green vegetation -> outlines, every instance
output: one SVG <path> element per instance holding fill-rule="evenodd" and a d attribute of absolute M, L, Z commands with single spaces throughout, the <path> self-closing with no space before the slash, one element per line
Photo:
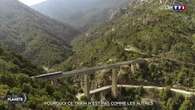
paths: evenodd
<path fill-rule="evenodd" d="M 3 73 L 9 72 L 14 73 L 24 73 L 30 76 L 34 75 L 41 74 L 45 73 L 43 69 L 39 67 L 33 65 L 28 61 L 23 58 L 19 55 L 16 54 L 12 52 L 8 52 L 0 48 L 0 72 Z"/>
<path fill-rule="evenodd" d="M 140 58 L 151 58 L 154 56 L 159 56 L 150 63 L 144 62 L 139 65 L 129 65 L 128 69 L 119 72 L 119 83 L 134 84 L 154 85 L 172 87 L 180 87 L 184 89 L 195 89 L 195 67 L 191 65 L 187 65 L 176 62 L 179 61 L 190 63 L 195 63 L 195 11 L 194 2 L 189 4 L 189 10 L 185 12 L 180 13 L 164 9 L 164 5 L 155 0 L 149 0 L 146 2 L 136 2 L 127 9 L 121 9 L 116 18 L 111 21 L 91 30 L 86 34 L 81 36 L 73 42 L 73 55 L 63 63 L 55 67 L 61 71 L 112 63 Z M 195 100 L 194 96 L 190 97 L 186 97 L 182 95 L 171 92 L 169 88 L 160 91 L 152 90 L 146 90 L 142 88 L 134 89 L 119 89 L 120 97 L 116 98 L 111 97 L 111 91 L 106 91 L 104 96 L 106 100 L 127 101 L 133 101 L 151 100 L 155 103 L 149 106 L 145 105 L 116 108 L 118 107 L 90 107 L 92 106 L 75 107 L 46 105 L 42 104 L 47 101 L 77 101 L 76 96 L 81 90 L 82 76 L 76 76 L 72 78 L 64 78 L 52 81 L 38 80 L 30 78 L 29 76 L 46 73 L 43 69 L 32 64 L 19 55 L 4 49 L 7 48 L 12 51 L 14 50 L 29 59 L 35 64 L 50 66 L 57 64 L 69 54 L 65 39 L 62 34 L 58 33 L 61 28 L 56 27 L 57 31 L 47 28 L 56 26 L 56 23 L 44 22 L 44 16 L 40 16 L 32 11 L 28 11 L 28 16 L 20 18 L 22 15 L 18 17 L 18 21 L 10 15 L 19 15 L 27 12 L 21 10 L 27 9 L 15 1 L 11 6 L 21 6 L 24 8 L 16 13 L 12 8 L 7 12 L 3 12 L 6 10 L 1 10 L 0 21 L 3 21 L 0 28 L 0 40 L 3 49 L 0 49 L 0 96 L 25 93 L 28 97 L 28 101 L 23 104 L 18 104 L 14 105 L 2 100 L 0 102 L 0 110 L 7 110 L 8 106 L 16 110 L 24 110 L 28 109 L 37 110 L 96 110 L 130 109 L 131 110 L 194 110 L 195 106 Z M 110 84 L 111 70 L 102 72 L 98 71 L 101 74 L 91 75 L 91 88 L 96 88 L 101 85 L 101 86 Z M 95 100 L 101 100 L 100 95 L 96 94 L 93 98 Z M 2 5 L 8 3 L 7 0 L 3 0 Z M 7 8 L 0 4 L 0 9 Z M 34 15 L 39 17 L 36 19 L 32 19 Z M 177 61 L 168 60 L 163 58 L 173 59 Z M 87 101 L 86 96 L 81 99 Z M 63 26 L 63 32 L 67 28 Z M 182 2 L 187 2 L 186 0 Z"/>
<path fill-rule="evenodd" d="M 54 81 L 54 83 L 49 82 L 51 81 L 46 81 L 36 80 L 29 77 L 33 75 L 44 74 L 45 72 L 42 68 L 32 65 L 30 62 L 24 59 L 19 55 L 13 54 L 15 53 L 8 52 L 2 49 L 0 49 L 0 97 L 6 97 L 6 95 L 19 95 L 24 93 L 27 95 L 28 99 L 26 103 L 24 104 L 16 104 L 15 107 L 14 107 L 8 103 L 7 104 L 6 98 L 4 101 L 0 99 L 0 110 L 8 110 L 8 106 L 9 104 L 9 109 L 20 110 L 25 110 L 29 108 L 36 110 L 45 110 L 50 108 L 54 110 L 58 110 L 59 108 L 60 107 L 50 106 L 44 105 L 44 102 L 49 101 L 55 100 L 58 101 L 62 101 L 75 100 L 76 88 L 74 88 L 68 85 L 69 83 L 66 79 L 58 80 Z M 56 84 L 59 86 L 54 86 L 54 84 Z"/>
<path fill-rule="evenodd" d="M 147 3 L 142 7 L 138 7 L 133 9 L 125 10 L 131 14 L 126 14 L 106 26 L 102 26 L 98 29 L 94 30 L 90 32 L 89 37 L 84 36 L 75 42 L 74 44 L 75 57 L 81 60 L 82 63 L 88 63 L 94 65 L 98 63 L 105 62 L 111 59 L 115 59 L 119 61 L 122 60 L 126 60 L 138 58 L 144 56 L 131 52 L 123 50 L 127 47 L 132 47 L 138 49 L 142 52 L 147 53 L 147 55 L 152 55 L 152 54 L 175 59 L 182 60 L 188 62 L 193 62 L 193 56 L 194 52 L 192 48 L 193 44 L 192 39 L 194 32 L 195 22 L 189 17 L 193 15 L 193 12 L 189 15 L 185 13 L 178 13 L 168 10 L 164 10 L 158 9 L 159 5 L 156 3 Z"/>
<path fill-rule="evenodd" d="M 74 55 L 63 64 L 58 67 L 62 69 L 67 67 L 71 68 L 89 67 L 102 64 L 111 63 L 130 60 L 138 58 L 146 58 L 151 57 L 155 55 L 162 59 L 157 60 L 159 61 L 154 61 L 148 64 L 144 64 L 140 70 L 136 71 L 136 74 L 130 75 L 130 79 L 142 81 L 146 81 L 145 80 L 154 84 L 167 85 L 179 85 L 192 88 L 195 88 L 195 76 L 194 71 L 195 67 L 187 65 L 180 64 L 176 62 L 163 59 L 163 58 L 167 58 L 175 60 L 182 61 L 188 63 L 195 63 L 194 57 L 195 53 L 194 46 L 195 24 L 194 15 L 195 17 L 194 11 L 195 7 L 189 4 L 189 10 L 185 12 L 180 13 L 165 9 L 163 7 L 158 1 L 147 2 L 137 3 L 134 7 L 132 6 L 125 10 L 121 10 L 121 16 L 114 20 L 88 32 L 88 36 L 84 35 L 77 39 L 73 43 Z M 130 74 L 132 72 L 126 71 Z"/>
<path fill-rule="evenodd" d="M 72 69 L 86 67 L 91 67 L 97 65 L 107 64 L 116 62 L 120 61 L 124 61 L 131 60 L 139 58 L 151 58 L 154 56 L 158 57 L 153 61 L 149 63 L 145 63 L 141 64 L 139 68 L 135 68 L 135 71 L 129 70 L 125 71 L 125 74 L 119 78 L 119 83 L 124 83 L 124 79 L 127 84 L 132 84 L 133 81 L 139 84 L 149 84 L 161 86 L 167 86 L 188 89 L 195 89 L 195 67 L 191 65 L 191 66 L 176 62 L 179 61 L 189 63 L 195 63 L 194 55 L 195 55 L 194 45 L 195 27 L 195 2 L 193 1 L 190 3 L 185 0 L 181 1 L 187 4 L 189 10 L 180 13 L 165 9 L 164 6 L 157 1 L 153 0 L 150 0 L 147 2 L 136 3 L 136 5 L 132 6 L 125 10 L 121 10 L 118 17 L 111 21 L 91 30 L 85 34 L 76 39 L 73 43 L 73 56 L 71 57 L 65 62 L 58 66 L 58 69 L 62 69 L 67 70 L 67 68 Z M 159 102 L 157 104 L 157 108 L 153 107 L 154 110 L 182 110 L 186 109 L 193 110 L 195 104 L 193 98 L 185 98 L 182 96 L 174 95 L 173 93 L 169 94 L 169 91 L 164 91 L 165 93 L 161 92 L 159 96 L 155 96 L 156 94 L 151 92 L 154 96 L 149 98 Z M 110 80 L 105 78 L 106 74 L 110 75 L 112 72 L 108 72 L 102 73 L 102 77 L 96 76 L 90 78 L 94 81 L 99 81 L 103 83 L 103 84 L 107 84 Z M 163 58 L 177 60 L 175 61 L 168 60 Z M 170 1 L 166 4 L 171 4 L 171 0 Z M 135 108 L 136 109 L 142 109 L 140 108 Z"/>
<path fill-rule="evenodd" d="M 11 50 L 19 54 L 33 62 L 33 64 L 43 65 L 48 67 L 60 62 L 67 58 L 71 53 L 71 48 L 69 45 L 70 41 L 79 33 L 76 30 L 69 26 L 56 21 L 45 16 L 40 14 L 37 12 L 25 6 L 17 1 L 9 0 L 1 0 L 0 3 L 0 23 L 1 21 L 0 28 L 0 46 L 3 48 Z"/>
<path fill-rule="evenodd" d="M 114 99 L 110 98 L 110 91 L 108 92 L 104 92 L 104 93 L 106 97 L 107 101 L 115 101 L 122 102 L 126 101 L 128 105 L 129 106 L 121 107 L 116 107 L 118 106 L 110 107 L 95 107 L 89 106 L 90 107 L 85 107 L 82 109 L 97 110 L 127 110 L 125 109 L 132 110 L 194 110 L 195 104 L 194 100 L 195 96 L 193 96 L 189 98 L 182 96 L 182 95 L 171 92 L 168 88 L 160 91 L 152 90 L 147 90 L 147 91 L 142 88 L 132 89 L 128 89 L 122 88 L 124 89 L 120 89 L 120 93 L 122 93 L 122 95 L 116 99 Z M 96 100 L 100 99 L 98 98 L 100 97 L 96 97 Z M 77 109 L 75 110 L 80 110 L 78 109 Z"/>

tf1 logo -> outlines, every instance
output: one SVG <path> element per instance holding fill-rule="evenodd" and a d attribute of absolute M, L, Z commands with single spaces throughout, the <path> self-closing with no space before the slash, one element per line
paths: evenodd
<path fill-rule="evenodd" d="M 186 10 L 187 10 L 187 5 L 181 4 L 174 4 L 173 6 L 173 10 L 177 12 L 182 12 Z"/>

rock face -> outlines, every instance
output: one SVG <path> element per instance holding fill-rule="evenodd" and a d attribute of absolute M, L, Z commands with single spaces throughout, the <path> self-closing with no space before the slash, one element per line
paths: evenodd
<path fill-rule="evenodd" d="M 24 56 L 26 58 L 30 59 L 34 63 L 48 66 L 60 61 L 70 53 L 70 48 L 69 43 L 78 33 L 78 31 L 74 29 L 70 26 L 69 25 L 65 25 L 52 19 L 45 16 L 37 12 L 22 4 L 15 0 L 1 0 L 0 3 L 0 42 L 3 48 L 9 49 Z"/>
<path fill-rule="evenodd" d="M 111 12 L 115 12 L 120 8 L 122 8 L 127 6 L 129 1 L 127 0 L 47 0 L 47 1 L 37 5 L 31 7 L 42 13 L 58 20 L 66 23 L 70 23 L 73 26 L 80 29 L 86 28 L 91 25 L 93 24 L 97 24 L 102 23 L 109 19 L 110 17 L 113 13 Z"/>

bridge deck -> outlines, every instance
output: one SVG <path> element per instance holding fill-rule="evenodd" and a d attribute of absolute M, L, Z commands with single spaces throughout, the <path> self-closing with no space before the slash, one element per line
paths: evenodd
<path fill-rule="evenodd" d="M 75 75 L 88 74 L 94 74 L 95 72 L 96 71 L 104 69 L 107 69 L 118 68 L 123 65 L 127 65 L 135 63 L 140 63 L 148 61 L 155 60 L 155 58 L 142 58 L 138 59 L 129 61 L 119 62 L 114 64 L 110 64 L 101 66 L 97 66 L 89 68 L 86 68 L 74 70 L 66 72 L 59 71 L 59 72 L 50 73 L 34 76 L 30 77 L 32 78 L 41 79 L 45 79 L 49 80 L 50 79 L 54 79 L 64 77 L 70 77 Z M 157 60 L 162 59 L 168 60 L 176 63 L 182 65 L 192 66 L 195 67 L 195 64 L 191 63 L 187 63 L 182 61 L 174 60 L 176 59 L 164 58 L 156 58 Z"/>
<path fill-rule="evenodd" d="M 101 66 L 97 66 L 89 68 L 79 69 L 71 71 L 65 72 L 60 71 L 58 72 L 44 74 L 40 75 L 34 76 L 31 78 L 42 79 L 51 79 L 63 77 L 69 77 L 74 75 L 89 74 L 94 74 L 95 72 L 96 71 L 104 69 L 107 69 L 118 68 L 123 65 L 127 65 L 135 63 L 141 63 L 146 61 L 148 59 L 135 59 L 137 60 L 128 61 L 120 62 L 118 63 L 105 65 Z"/>

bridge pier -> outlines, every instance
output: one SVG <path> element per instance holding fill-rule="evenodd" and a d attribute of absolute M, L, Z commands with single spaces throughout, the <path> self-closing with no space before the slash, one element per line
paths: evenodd
<path fill-rule="evenodd" d="M 88 100 L 90 99 L 90 88 L 89 75 L 88 74 L 84 74 L 84 90 L 83 90 L 85 95 Z"/>
<path fill-rule="evenodd" d="M 57 79 L 54 79 L 50 81 L 50 84 L 53 86 L 57 86 Z"/>
<path fill-rule="evenodd" d="M 118 79 L 117 76 L 118 78 L 117 73 L 118 73 L 116 69 L 113 69 L 112 72 L 112 94 L 115 99 L 118 95 L 117 86 Z"/>
<path fill-rule="evenodd" d="M 102 101 L 106 101 L 105 94 L 105 92 L 103 91 L 101 92 L 100 93 L 100 100 Z"/>

